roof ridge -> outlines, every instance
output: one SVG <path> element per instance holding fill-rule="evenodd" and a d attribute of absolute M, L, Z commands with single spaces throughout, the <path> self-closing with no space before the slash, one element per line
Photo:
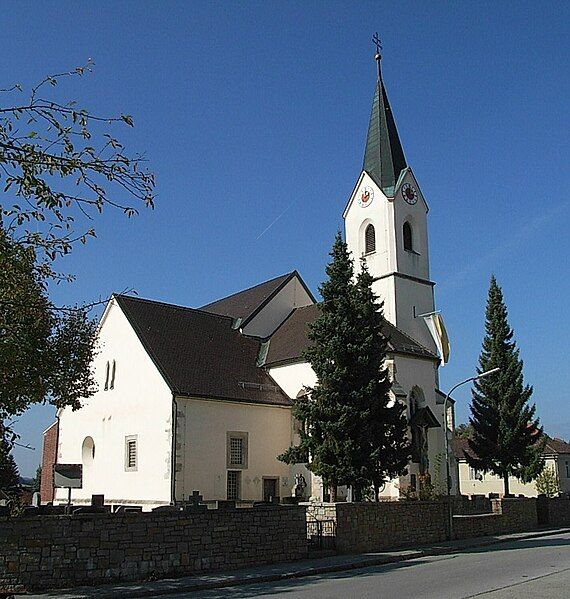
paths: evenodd
<path fill-rule="evenodd" d="M 290 277 L 298 273 L 296 269 L 294 270 L 272 278 L 242 290 L 235 292 L 231 294 L 218 299 L 201 306 L 201 309 L 211 306 L 217 303 L 230 298 L 246 292 L 257 288 L 263 285 L 282 279 Z"/>
<path fill-rule="evenodd" d="M 153 304 L 160 305 L 179 310 L 184 311 L 197 312 L 205 315 L 211 317 L 226 319 L 233 322 L 233 317 L 207 311 L 200 308 L 196 308 L 187 306 L 183 306 L 162 301 L 125 295 L 126 294 L 113 294 L 113 297 L 122 299 L 133 300 Z"/>

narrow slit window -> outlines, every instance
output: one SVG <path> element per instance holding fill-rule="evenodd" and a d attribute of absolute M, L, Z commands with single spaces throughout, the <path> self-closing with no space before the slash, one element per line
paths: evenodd
<path fill-rule="evenodd" d="M 403 237 L 404 249 L 408 251 L 413 251 L 413 232 L 410 223 L 406 221 L 403 226 Z"/>
<path fill-rule="evenodd" d="M 105 382 L 104 389 L 105 391 L 109 389 L 109 383 L 110 365 L 108 360 L 106 363 L 106 369 Z"/>
<path fill-rule="evenodd" d="M 116 364 L 115 360 L 112 361 L 111 376 L 110 384 L 109 388 L 111 389 L 114 389 L 115 380 L 116 368 Z"/>
<path fill-rule="evenodd" d="M 371 253 L 375 251 L 375 229 L 373 225 L 369 224 L 365 230 L 365 254 Z"/>

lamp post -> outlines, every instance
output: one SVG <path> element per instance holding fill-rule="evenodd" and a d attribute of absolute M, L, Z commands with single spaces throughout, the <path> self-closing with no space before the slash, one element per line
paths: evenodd
<path fill-rule="evenodd" d="M 490 375 L 500 371 L 498 367 L 484 372 L 480 374 L 466 379 L 454 385 L 444 398 L 444 436 L 445 450 L 446 472 L 446 485 L 447 493 L 448 515 L 448 521 L 449 539 L 453 541 L 453 513 L 451 503 L 451 478 L 450 471 L 449 448 L 447 413 L 448 402 L 452 393 L 459 387 L 463 385 Z"/>

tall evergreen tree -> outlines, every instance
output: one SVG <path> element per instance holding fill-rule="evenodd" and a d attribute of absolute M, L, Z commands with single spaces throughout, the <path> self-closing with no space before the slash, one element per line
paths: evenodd
<path fill-rule="evenodd" d="M 292 414 L 305 425 L 300 433 L 300 444 L 290 449 L 279 458 L 288 463 L 307 463 L 312 472 L 322 477 L 325 485 L 330 488 L 331 500 L 335 501 L 337 484 L 353 485 L 358 497 L 365 486 L 379 485 L 381 479 L 398 470 L 404 469 L 407 461 L 405 434 L 405 421 L 402 429 L 402 408 L 391 406 L 389 397 L 390 381 L 384 365 L 386 353 L 386 340 L 382 333 L 382 312 L 371 289 L 372 279 L 365 266 L 355 281 L 353 264 L 346 245 L 338 232 L 331 253 L 332 261 L 326 268 L 328 279 L 319 288 L 324 301 L 320 306 L 320 315 L 310 327 L 309 338 L 313 343 L 304 354 L 318 377 L 318 383 L 303 400 L 297 401 Z M 401 449 L 405 457 L 398 455 Z"/>
<path fill-rule="evenodd" d="M 387 340 L 383 333 L 383 304 L 374 293 L 372 288 L 373 278 L 368 271 L 365 261 L 361 259 L 361 268 L 356 280 L 356 301 L 355 310 L 358 320 L 357 333 L 360 337 L 357 365 L 355 369 L 356 383 L 354 392 L 360 415 L 357 432 L 358 445 L 361 451 L 359 464 L 362 483 L 356 485 L 356 499 L 360 499 L 361 487 L 373 485 L 377 501 L 380 485 L 385 481 L 405 473 L 410 455 L 410 445 L 408 437 L 408 426 L 405 403 L 392 400 L 389 394 L 391 383 L 386 363 Z"/>
<path fill-rule="evenodd" d="M 478 374 L 497 367 L 501 370 L 495 375 L 475 381 L 472 398 L 470 423 L 473 429 L 473 435 L 468 441 L 474 456 L 467 455 L 468 463 L 476 469 L 491 472 L 504 480 L 504 493 L 509 495 L 509 476 L 515 476 L 527 482 L 535 478 L 543 468 L 542 453 L 544 446 L 543 429 L 535 416 L 536 406 L 529 403 L 533 391 L 531 386 L 523 384 L 523 364 L 513 337 L 513 332 L 508 323 L 508 314 L 502 291 L 492 275 L 488 296 L 486 311 L 485 335 L 479 360 Z"/>

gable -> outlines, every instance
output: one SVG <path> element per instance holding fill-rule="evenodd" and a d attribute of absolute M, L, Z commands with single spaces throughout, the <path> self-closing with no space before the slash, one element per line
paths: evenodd
<path fill-rule="evenodd" d="M 227 297 L 202 307 L 203 311 L 230 316 L 235 319 L 239 319 L 236 325 L 244 334 L 267 339 L 294 309 L 314 303 L 315 299 L 297 271 L 289 273 Z"/>

